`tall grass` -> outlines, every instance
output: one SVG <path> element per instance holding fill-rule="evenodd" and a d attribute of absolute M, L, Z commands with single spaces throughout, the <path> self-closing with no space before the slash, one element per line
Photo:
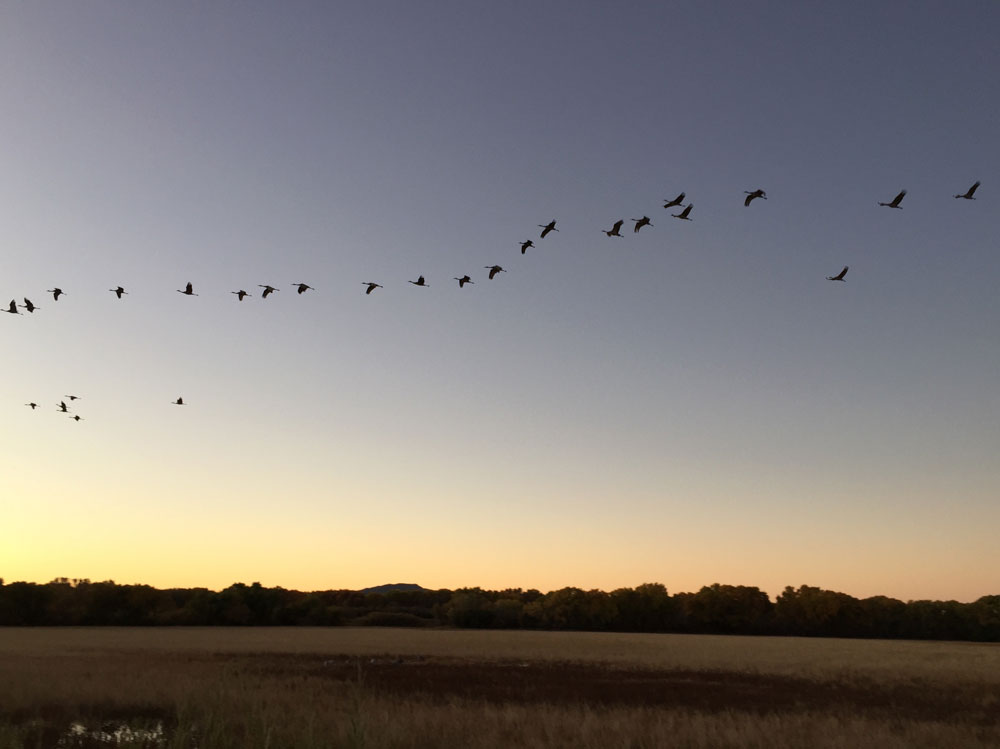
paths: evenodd
<path fill-rule="evenodd" d="M 0 749 L 55 746 L 55 738 L 75 720 L 92 727 L 108 721 L 165 726 L 164 748 L 249 749 L 491 747 L 706 747 L 829 748 L 1000 747 L 1000 648 L 991 645 L 649 635 L 598 635 L 563 633 L 378 630 L 221 630 L 215 628 L 184 630 L 0 630 Z M 596 673 L 615 672 L 621 681 L 642 670 L 715 674 L 725 685 L 726 675 L 753 674 L 824 689 L 831 696 L 825 704 L 793 699 L 745 710 L 742 700 L 694 709 L 666 701 L 632 704 L 574 696 L 571 688 L 557 699 L 534 698 L 518 683 L 505 685 L 514 699 L 465 695 L 462 675 L 491 668 L 498 660 L 509 668 L 488 670 L 486 676 L 559 669 L 561 661 L 592 664 Z M 370 657 L 391 665 L 399 654 L 411 678 L 405 691 L 385 688 L 394 666 L 370 665 Z M 455 671 L 454 685 L 420 681 L 429 661 Z M 878 699 L 872 707 L 847 698 L 862 686 Z M 946 709 L 925 711 L 908 703 L 916 694 L 930 706 L 938 697 Z"/>

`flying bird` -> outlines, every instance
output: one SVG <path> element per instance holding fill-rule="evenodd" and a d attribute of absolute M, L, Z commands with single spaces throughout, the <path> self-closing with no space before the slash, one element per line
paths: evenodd
<path fill-rule="evenodd" d="M 611 230 L 601 230 L 609 237 L 621 237 L 620 230 L 624 222 L 623 218 L 622 220 L 615 221 Z"/>
<path fill-rule="evenodd" d="M 547 234 L 553 231 L 559 232 L 559 230 L 555 228 L 556 220 L 552 220 L 546 225 L 537 225 L 544 230 L 540 233 L 540 238 L 545 238 Z"/>
<path fill-rule="evenodd" d="M 689 218 L 689 215 L 693 207 L 693 203 L 688 205 L 683 209 L 681 213 L 677 214 L 670 214 L 676 218 L 686 220 L 694 220 Z"/>
<path fill-rule="evenodd" d="M 965 194 L 960 194 L 952 196 L 955 198 L 961 198 L 969 200 L 976 200 L 973 196 L 975 192 L 980 185 L 980 181 L 976 181 L 967 191 Z"/>
<path fill-rule="evenodd" d="M 370 295 L 376 288 L 385 288 L 381 285 L 373 282 L 361 282 L 368 287 L 365 291 L 366 295 Z"/>
<path fill-rule="evenodd" d="M 29 402 L 31 403 L 23 404 L 29 407 L 33 410 L 35 410 L 36 409 L 38 404 L 34 402 Z"/>
<path fill-rule="evenodd" d="M 500 272 L 507 272 L 501 266 L 497 265 L 491 266 L 485 266 L 483 267 L 489 270 L 489 280 L 493 280 L 494 277 Z"/>
<path fill-rule="evenodd" d="M 51 290 L 48 290 L 48 292 L 53 294 L 54 301 L 58 301 L 59 296 L 65 293 L 58 287 Z"/>
<path fill-rule="evenodd" d="M 882 202 L 878 202 L 878 205 L 888 207 L 901 209 L 903 208 L 899 205 L 907 193 L 908 192 L 904 189 L 889 203 Z"/>
<path fill-rule="evenodd" d="M 529 247 L 534 247 L 533 241 L 529 239 L 521 243 L 520 242 L 522 256 L 524 255 Z"/>
<path fill-rule="evenodd" d="M 644 226 L 653 226 L 649 217 L 644 215 L 641 219 L 630 219 L 636 222 L 634 228 L 634 233 L 638 233 L 640 229 Z"/>
<path fill-rule="evenodd" d="M 306 284 L 302 283 L 293 283 L 293 285 L 297 287 L 297 292 L 300 296 L 303 293 L 308 290 L 315 290 L 314 288 Z"/>
<path fill-rule="evenodd" d="M 14 314 L 21 314 L 17 309 L 16 301 L 12 299 L 8 308 L 7 308 L 2 311 Z"/>
<path fill-rule="evenodd" d="M 234 291 L 230 292 L 230 293 L 238 296 L 238 300 L 241 301 L 246 297 L 249 296 L 249 292 L 242 289 L 238 291 Z"/>
<path fill-rule="evenodd" d="M 468 275 L 464 275 L 462 278 L 454 277 L 454 281 L 455 280 L 459 281 L 460 288 L 463 288 L 466 283 L 475 284 Z"/>
<path fill-rule="evenodd" d="M 269 294 L 279 290 L 269 285 L 258 285 L 259 287 L 264 288 L 264 292 L 262 294 L 262 298 L 267 298 Z"/>
<path fill-rule="evenodd" d="M 71 395 L 67 395 L 63 396 L 73 401 L 80 398 L 79 396 Z"/>
<path fill-rule="evenodd" d="M 61 401 L 57 404 L 57 408 L 60 412 L 64 413 L 68 413 L 68 407 L 65 401 Z"/>
<path fill-rule="evenodd" d="M 77 415 L 74 415 L 69 417 L 77 422 L 83 420 L 81 416 Z"/>
<path fill-rule="evenodd" d="M 766 192 L 759 188 L 752 192 L 748 191 L 743 191 L 748 197 L 745 199 L 744 204 L 745 206 L 749 207 L 752 201 L 757 198 L 767 199 Z"/>
<path fill-rule="evenodd" d="M 192 295 L 199 295 L 193 292 L 193 286 L 191 282 L 188 282 L 186 285 L 184 290 L 179 290 L 181 289 L 175 290 L 180 293 L 191 296 Z"/>
<path fill-rule="evenodd" d="M 21 305 L 22 308 L 27 310 L 29 313 L 33 313 L 37 308 L 28 298 L 24 298 L 25 305 Z"/>
<path fill-rule="evenodd" d="M 123 294 L 129 294 L 121 285 L 115 288 L 109 290 L 115 293 L 120 300 Z"/>
<path fill-rule="evenodd" d="M 665 198 L 664 209 L 668 209 L 674 207 L 680 206 L 687 195 L 683 192 L 676 197 L 672 200 L 667 201 Z"/>
<path fill-rule="evenodd" d="M 834 281 L 842 281 L 846 282 L 845 278 L 847 271 L 848 273 L 849 266 L 845 266 L 840 273 L 834 276 L 827 277 L 827 280 Z"/>
<path fill-rule="evenodd" d="M 424 276 L 420 275 L 416 281 L 409 281 L 411 284 L 419 286 L 430 287 L 425 282 Z"/>
<path fill-rule="evenodd" d="M 172 404 L 181 406 L 185 405 L 182 397 L 178 397 L 175 401 L 172 402 Z"/>

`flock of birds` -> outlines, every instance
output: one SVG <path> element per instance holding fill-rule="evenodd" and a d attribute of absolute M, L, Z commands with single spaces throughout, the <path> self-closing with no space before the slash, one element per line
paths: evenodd
<path fill-rule="evenodd" d="M 691 221 L 692 203 L 684 204 L 686 193 L 682 192 L 674 198 L 664 200 L 663 209 L 679 208 L 680 212 L 671 214 L 675 219 Z M 19 305 L 14 298 L 2 311 L 12 314 L 22 314 L 19 309 L 25 309 L 30 315 L 40 308 L 25 296 L 23 305 Z M 752 191 L 745 191 L 744 206 L 749 207 L 755 199 L 767 199 L 766 191 L 759 188 Z M 903 209 L 901 204 L 907 193 L 904 188 L 890 202 L 877 202 L 878 206 L 899 209 Z M 620 218 L 614 222 L 611 228 L 600 230 L 608 237 L 622 237 L 621 230 L 625 220 Z M 539 238 L 544 240 L 550 233 L 560 231 L 556 227 L 556 219 L 544 224 L 536 225 L 542 229 Z M 974 194 L 982 183 L 977 180 L 965 193 L 952 195 L 956 199 L 975 200 Z M 633 218 L 633 233 L 639 233 L 642 228 L 652 225 L 650 217 L 643 215 L 640 219 Z M 57 412 L 69 415 L 77 423 L 83 419 L 77 414 L 72 414 L 64 399 L 57 404 Z M 281 289 L 269 284 L 257 284 L 263 291 L 260 296 L 265 299 Z M 499 265 L 485 266 L 490 281 L 500 273 L 507 271 Z M 826 280 L 845 282 L 849 266 L 845 266 L 837 275 L 827 276 Z M 364 280 L 365 295 L 370 295 L 375 289 L 384 288 L 381 284 Z M 303 282 L 296 282 L 292 284 L 298 295 L 315 288 Z M 467 284 L 474 284 L 470 276 L 466 274 L 460 277 L 453 277 L 461 289 Z M 175 289 L 179 293 L 189 296 L 196 296 L 192 282 L 187 282 L 184 289 Z M 525 255 L 529 248 L 536 247 L 532 239 L 520 242 L 521 255 Z M 57 303 L 65 293 L 60 287 L 47 290 Z M 252 294 L 244 289 L 230 292 L 241 302 Z M 109 290 L 119 299 L 128 294 L 124 287 L 120 285 Z M 429 287 L 424 275 L 408 282 L 414 286 Z M 179 397 L 171 404 L 181 406 L 185 405 L 183 397 Z M 39 406 L 34 401 L 24 404 L 34 410 Z M 72 403 L 80 396 L 66 395 Z"/>

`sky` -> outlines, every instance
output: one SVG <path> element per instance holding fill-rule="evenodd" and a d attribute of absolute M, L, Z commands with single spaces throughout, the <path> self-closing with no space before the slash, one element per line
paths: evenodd
<path fill-rule="evenodd" d="M 59 577 L 219 589 L 237 581 L 313 591 L 412 581 L 427 587 L 617 588 L 658 581 L 675 593 L 714 583 L 757 586 L 773 595 L 802 583 L 862 596 L 969 600 L 1000 592 L 1000 210 L 1000 6 L 993 2 L 922 3 L 262 2 L 93 3 L 8 3 L 0 7 L 0 303 L 31 298 L 38 311 L 0 318 L 0 578 L 44 582 Z M 678 221 L 662 205 L 683 191 L 692 221 Z M 906 188 L 902 210 L 878 207 Z M 760 188 L 768 195 L 745 208 L 744 192 Z M 976 200 L 954 200 L 979 179 Z M 539 226 L 554 219 L 558 230 L 541 239 Z M 603 234 L 623 218 L 622 238 Z M 826 281 L 848 265 L 846 283 Z M 280 289 L 263 300 L 259 283 Z"/>

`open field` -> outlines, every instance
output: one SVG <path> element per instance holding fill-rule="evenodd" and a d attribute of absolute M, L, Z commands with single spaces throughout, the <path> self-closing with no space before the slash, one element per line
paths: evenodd
<path fill-rule="evenodd" d="M 107 746 L 113 729 L 124 724 L 147 732 L 119 733 L 119 746 L 211 747 L 382 747 L 492 746 L 665 747 L 994 747 L 1000 745 L 1000 645 L 959 643 L 584 633 L 423 630 L 368 628 L 37 629 L 0 629 L 0 747 Z M 78 736 L 65 735 L 76 722 Z"/>

